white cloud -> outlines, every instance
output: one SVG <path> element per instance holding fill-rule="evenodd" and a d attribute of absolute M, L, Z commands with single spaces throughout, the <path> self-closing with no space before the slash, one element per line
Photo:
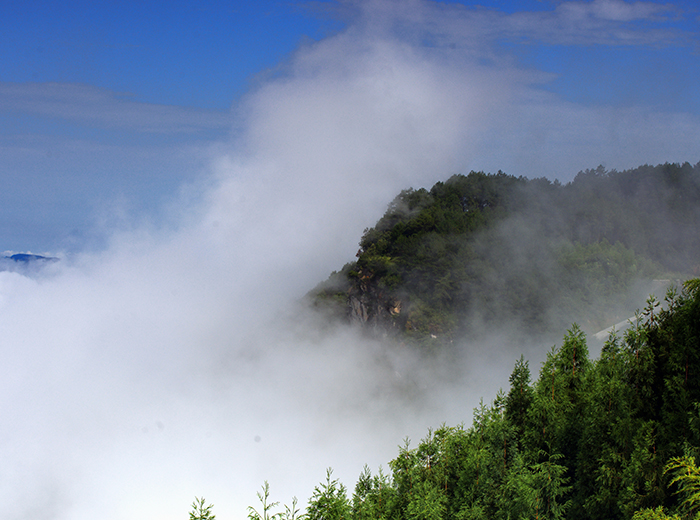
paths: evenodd
<path fill-rule="evenodd" d="M 553 10 L 521 11 L 510 14 L 502 11 L 454 3 L 400 2 L 396 0 L 377 0 L 365 2 L 343 2 L 347 9 L 348 4 L 353 6 L 361 20 L 371 20 L 366 25 L 379 31 L 392 30 L 404 34 L 412 32 L 416 42 L 427 40 L 443 46 L 457 45 L 462 48 L 484 52 L 496 41 L 537 42 L 559 45 L 673 45 L 697 45 L 697 35 L 679 29 L 668 23 L 682 17 L 682 10 L 672 4 L 659 4 L 651 2 L 626 2 L 622 0 L 568 1 L 557 2 Z"/>
<path fill-rule="evenodd" d="M 269 479 L 277 498 L 286 502 L 296 493 L 304 501 L 331 465 L 350 487 L 366 461 L 375 467 L 390 460 L 404 435 L 421 436 L 429 425 L 468 418 L 474 400 L 444 408 L 433 402 L 443 397 L 432 376 L 348 331 L 318 333 L 286 316 L 297 298 L 354 254 L 362 228 L 371 224 L 400 186 L 436 179 L 457 166 L 473 122 L 498 98 L 487 96 L 482 83 L 465 81 L 465 74 L 400 42 L 376 39 L 352 31 L 300 50 L 292 62 L 288 77 L 265 85 L 245 102 L 242 136 L 213 165 L 212 187 L 199 205 L 183 207 L 176 230 L 160 231 L 146 228 L 115 235 L 105 254 L 78 258 L 75 264 L 54 266 L 57 272 L 35 283 L 1 272 L 3 350 L 12 379 L 3 379 L 4 475 L 12 484 L 0 492 L 5 501 L 34 504 L 23 514 L 62 519 L 103 518 L 170 518 L 185 513 L 195 494 L 213 500 L 221 517 L 242 518 L 264 479 Z M 467 385 L 475 397 L 488 387 L 471 388 Z M 29 499 L 45 495 L 46 503 Z"/>
<path fill-rule="evenodd" d="M 576 18 L 598 18 L 604 20 L 623 22 L 635 20 L 658 20 L 660 16 L 667 14 L 672 8 L 667 5 L 659 4 L 651 2 L 628 2 L 621 0 L 595 0 L 591 2 L 565 2 L 560 5 L 558 9 L 571 13 Z"/>
<path fill-rule="evenodd" d="M 691 114 L 667 112 L 641 107 L 585 106 L 561 100 L 552 95 L 530 90 L 521 90 L 522 97 L 499 112 L 494 112 L 489 124 L 479 136 L 479 153 L 469 162 L 469 168 L 487 171 L 499 169 L 511 174 L 569 180 L 579 171 L 602 164 L 608 168 L 621 170 L 644 164 L 659 164 L 667 162 L 696 162 L 699 158 L 693 148 L 692 135 L 700 129 L 700 118 Z"/>
<path fill-rule="evenodd" d="M 695 117 L 633 109 L 592 108 L 564 102 L 537 89 L 544 76 L 517 68 L 505 56 L 483 61 L 476 46 L 467 49 L 416 45 L 426 31 L 446 41 L 494 30 L 495 20 L 524 24 L 523 33 L 534 29 L 530 18 L 454 10 L 428 3 L 413 3 L 411 17 L 396 3 L 371 3 L 376 19 L 299 50 L 284 67 L 284 76 L 262 85 L 243 102 L 236 141 L 220 146 L 203 198 L 181 205 L 169 227 L 146 227 L 112 235 L 109 250 L 50 266 L 55 271 L 33 281 L 12 273 L 0 273 L 0 323 L 4 376 L 0 382 L 0 453 L 2 457 L 0 498 L 22 518 L 101 519 L 173 518 L 185 514 L 195 494 L 213 501 L 218 518 L 243 518 L 264 478 L 270 481 L 275 500 L 306 499 L 329 465 L 351 487 L 365 462 L 375 467 L 391 459 L 405 434 L 417 439 L 429 426 L 470 420 L 472 406 L 504 384 L 517 353 L 503 352 L 500 341 L 471 349 L 454 385 L 446 384 L 454 374 L 439 365 L 418 364 L 405 352 L 395 353 L 346 330 L 320 331 L 310 319 L 292 314 L 293 302 L 329 272 L 352 258 L 362 229 L 373 224 L 391 198 L 402 188 L 425 186 L 471 166 L 525 175 L 565 174 L 606 161 L 612 167 L 670 160 L 692 160 L 700 124 Z M 124 115 L 103 115 L 125 107 L 108 95 L 88 89 L 72 115 L 71 95 L 59 93 L 40 107 L 20 96 L 11 102 L 42 114 L 89 120 L 90 107 L 108 105 L 98 124 L 146 128 L 148 117 L 131 104 Z M 175 115 L 174 128 L 208 128 L 221 123 Z M 388 30 L 409 19 L 397 33 Z"/>

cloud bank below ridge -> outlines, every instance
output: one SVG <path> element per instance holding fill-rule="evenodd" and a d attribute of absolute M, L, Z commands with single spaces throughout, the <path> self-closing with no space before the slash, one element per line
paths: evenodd
<path fill-rule="evenodd" d="M 346 30 L 323 41 L 302 46 L 271 79 L 263 82 L 237 106 L 231 142 L 218 145 L 202 193 L 172 212 L 168 227 L 141 225 L 111 234 L 108 250 L 52 265 L 38 279 L 0 272 L 0 323 L 6 374 L 2 382 L 2 482 L 0 498 L 19 509 L 17 516 L 80 520 L 98 516 L 107 520 L 172 518 L 185 514 L 195 494 L 213 501 L 218 518 L 243 518 L 263 480 L 270 480 L 274 499 L 288 503 L 294 493 L 304 502 L 329 465 L 351 487 L 365 462 L 375 468 L 393 457 L 404 435 L 422 436 L 428 426 L 470 420 L 471 408 L 506 382 L 514 360 L 490 348 L 472 349 L 458 381 L 448 385 L 439 361 L 432 365 L 385 349 L 346 330 L 316 331 L 314 320 L 289 314 L 296 300 L 325 275 L 353 257 L 362 229 L 373 224 L 400 188 L 424 186 L 470 168 L 543 175 L 580 169 L 602 162 L 611 167 L 666 161 L 688 153 L 700 124 L 693 114 L 656 113 L 648 108 L 585 107 L 541 90 L 549 75 L 520 67 L 481 43 L 460 41 L 480 24 L 438 3 L 368 2 L 346 6 L 360 9 Z M 604 11 L 617 25 L 633 15 Z M 427 32 L 447 44 L 424 45 Z M 503 24 L 518 20 L 501 15 Z"/>

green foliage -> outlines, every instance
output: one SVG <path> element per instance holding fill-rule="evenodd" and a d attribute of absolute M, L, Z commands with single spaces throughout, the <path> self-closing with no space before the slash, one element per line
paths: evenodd
<path fill-rule="evenodd" d="M 567 484 L 569 479 L 565 476 L 567 467 L 558 463 L 564 456 L 560 454 L 548 454 L 541 450 L 539 456 L 543 461 L 533 466 L 534 485 L 536 492 L 536 509 L 535 516 L 546 520 L 563 518 L 570 505 L 570 501 L 564 501 L 564 496 L 572 489 Z"/>
<path fill-rule="evenodd" d="M 700 291 L 700 279 L 696 278 L 694 279 L 688 280 L 683 283 L 684 288 L 689 294 L 693 295 Z"/>
<path fill-rule="evenodd" d="M 670 459 L 665 468 L 665 472 L 671 473 L 672 477 L 668 485 L 677 485 L 677 489 L 676 494 L 680 494 L 683 498 L 681 506 L 688 516 L 695 518 L 700 517 L 700 469 L 697 468 L 694 457 L 685 455 L 681 457 L 674 457 Z"/>
<path fill-rule="evenodd" d="M 291 506 L 285 505 L 285 511 L 280 514 L 280 518 L 283 520 L 305 520 L 306 516 L 305 514 L 300 514 L 300 511 L 297 506 L 297 498 L 293 496 Z"/>
<path fill-rule="evenodd" d="M 306 517 L 309 520 L 340 520 L 349 518 L 351 510 L 351 506 L 348 499 L 345 486 L 339 483 L 338 479 L 331 479 L 333 469 L 327 468 L 326 482 L 321 484 L 315 488 L 307 508 Z"/>
<path fill-rule="evenodd" d="M 474 409 L 472 426 L 440 427 L 429 432 L 413 449 L 407 439 L 390 465 L 391 475 L 373 474 L 365 467 L 355 486 L 352 501 L 348 501 L 345 487 L 333 478 L 329 468 L 325 483 L 315 488 L 307 510 L 308 519 L 395 520 L 432 519 L 458 519 L 676 520 L 700 517 L 700 473 L 693 458 L 700 452 L 700 299 L 699 280 L 689 280 L 681 291 L 670 289 L 663 304 L 652 297 L 622 337 L 611 333 L 597 360 L 589 360 L 585 333 L 574 323 L 559 346 L 552 347 L 540 369 L 537 379 L 532 383 L 528 362 L 522 357 L 516 361 L 507 393 L 499 392 L 491 404 L 482 403 Z M 249 517 L 258 520 L 296 517 L 269 513 L 267 484 L 260 495 L 264 513 Z M 419 211 L 427 193 L 407 193 L 418 201 L 409 211 Z"/>
<path fill-rule="evenodd" d="M 270 496 L 269 484 L 266 480 L 262 487 L 262 492 L 257 492 L 257 496 L 261 504 L 261 510 L 259 511 L 251 506 L 248 507 L 248 518 L 251 520 L 276 520 L 282 517 L 280 513 L 272 513 L 272 510 L 278 506 L 280 502 L 270 502 L 269 496 Z"/>
<path fill-rule="evenodd" d="M 189 520 L 215 520 L 215 515 L 211 511 L 213 507 L 213 504 L 207 505 L 204 497 L 199 498 L 195 496 L 195 500 L 192 504 L 192 510 L 189 514 Z"/>
<path fill-rule="evenodd" d="M 576 319 L 586 331 L 595 332 L 610 325 L 611 315 L 621 320 L 627 316 L 627 294 L 638 282 L 674 272 L 700 274 L 700 164 L 693 166 L 686 163 L 643 167 L 622 172 L 608 171 L 601 167 L 580 172 L 572 182 L 565 185 L 543 179 L 527 179 L 499 173 L 470 172 L 436 183 L 431 189 L 403 190 L 389 205 L 383 217 L 362 235 L 357 259 L 310 293 L 316 308 L 325 308 L 338 318 L 352 317 L 352 302 L 360 299 L 367 308 L 378 309 L 400 306 L 398 313 L 369 313 L 364 317 L 375 326 L 382 323 L 401 338 L 420 345 L 447 344 L 468 332 L 469 318 L 476 316 L 485 322 L 510 320 L 525 333 L 558 332 Z"/>
<path fill-rule="evenodd" d="M 655 509 L 648 508 L 646 509 L 642 509 L 638 511 L 632 516 L 632 520 L 681 520 L 681 517 L 677 515 L 668 515 L 664 510 L 663 506 L 659 506 Z"/>
<path fill-rule="evenodd" d="M 283 512 L 273 512 L 274 509 L 279 506 L 279 502 L 270 502 L 270 494 L 269 483 L 265 481 L 260 492 L 256 492 L 261 506 L 260 512 L 251 506 L 248 507 L 248 518 L 251 520 L 304 520 L 307 515 L 301 514 L 297 506 L 297 498 L 293 496 L 291 506 L 285 505 Z"/>
<path fill-rule="evenodd" d="M 648 421 L 643 423 L 632 440 L 633 449 L 630 454 L 628 463 L 622 475 L 623 481 L 626 485 L 620 494 L 620 498 L 623 503 L 623 509 L 629 516 L 638 509 L 652 507 L 664 501 L 664 491 L 662 483 L 662 475 L 663 463 L 657 448 L 658 440 L 657 435 L 658 429 L 656 421 Z"/>
<path fill-rule="evenodd" d="M 445 516 L 447 499 L 443 491 L 432 482 L 423 480 L 418 482 L 413 489 L 412 495 L 406 510 L 406 517 L 411 520 L 440 520 Z"/>
<path fill-rule="evenodd" d="M 522 355 L 516 363 L 513 371 L 509 379 L 510 385 L 510 390 L 506 398 L 505 405 L 505 416 L 508 421 L 515 426 L 519 437 L 523 435 L 528 414 L 533 398 L 533 390 L 530 385 L 530 374 L 529 365 Z"/>
<path fill-rule="evenodd" d="M 396 499 L 396 494 L 394 486 L 388 476 L 384 474 L 381 468 L 378 475 L 373 476 L 366 465 L 357 482 L 352 499 L 352 518 L 356 520 L 374 520 L 390 518 L 391 512 L 394 506 Z"/>

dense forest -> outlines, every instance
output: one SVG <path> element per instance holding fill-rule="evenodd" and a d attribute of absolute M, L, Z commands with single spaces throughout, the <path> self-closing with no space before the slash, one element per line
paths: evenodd
<path fill-rule="evenodd" d="M 478 172 L 454 176 L 427 189 L 405 189 L 392 201 L 383 217 L 362 236 L 356 260 L 347 264 L 308 295 L 315 307 L 340 319 L 353 321 L 370 330 L 392 333 L 402 341 L 424 344 L 443 344 L 506 320 L 525 334 L 554 333 L 555 339 L 575 320 L 590 334 L 629 317 L 640 300 L 651 292 L 651 279 L 680 280 L 700 273 L 700 164 L 643 166 L 627 171 L 607 171 L 601 167 L 581 172 L 569 183 Z"/>
<path fill-rule="evenodd" d="M 652 520 L 696 518 L 700 515 L 700 471 L 695 462 L 700 450 L 700 279 L 687 280 L 681 288 L 670 287 L 663 303 L 652 297 L 622 336 L 612 332 L 597 360 L 589 359 L 585 334 L 573 324 L 560 344 L 548 353 L 536 380 L 532 381 L 529 365 L 522 357 L 515 362 L 507 393 L 501 390 L 490 405 L 482 404 L 474 410 L 472 425 L 443 426 L 431 431 L 413 448 L 407 440 L 385 472 L 380 469 L 375 475 L 366 466 L 351 492 L 328 471 L 325 480 L 314 489 L 303 512 L 295 499 L 283 509 L 271 499 L 267 481 L 258 495 L 261 503 L 249 507 L 249 520 L 398 520 L 491 519 Z M 196 499 L 190 520 L 214 519 L 211 507 Z"/>
<path fill-rule="evenodd" d="M 259 504 L 248 508 L 249 520 L 474 520 L 489 519 L 652 520 L 700 518 L 700 380 L 700 164 L 644 166 L 621 172 L 598 169 L 581 172 L 569 184 L 480 172 L 454 176 L 427 189 L 405 190 L 392 201 L 383 217 L 362 236 L 357 257 L 307 295 L 315 310 L 416 346 L 453 344 L 479 326 L 507 320 L 525 333 L 562 330 L 559 343 L 547 353 L 535 379 L 524 356 L 517 359 L 509 379 L 490 404 L 480 402 L 470 424 L 434 428 L 414 447 L 407 439 L 387 468 L 374 474 L 366 466 L 351 491 L 334 477 L 330 468 L 305 505 L 273 503 L 267 481 L 258 494 Z M 611 332 L 597 359 L 589 358 L 588 334 L 629 316 L 627 306 L 656 279 L 665 279 L 665 297 L 649 296 L 643 309 L 635 312 L 628 329 Z M 190 520 L 214 519 L 203 498 L 195 500 Z"/>

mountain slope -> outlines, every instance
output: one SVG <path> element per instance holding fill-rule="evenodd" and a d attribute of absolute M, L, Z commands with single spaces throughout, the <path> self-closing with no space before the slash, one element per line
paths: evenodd
<path fill-rule="evenodd" d="M 646 166 L 624 171 L 586 170 L 566 185 L 553 181 L 479 172 L 454 176 L 427 189 L 405 189 L 392 201 L 383 217 L 361 237 L 357 260 L 347 264 L 309 294 L 314 306 L 341 319 L 357 322 L 369 330 L 390 333 L 403 340 L 426 344 L 443 343 L 505 323 L 526 334 L 560 333 L 576 319 L 586 332 L 595 332 L 629 316 L 635 302 L 648 293 L 652 278 L 686 277 L 700 270 L 700 164 Z"/>

